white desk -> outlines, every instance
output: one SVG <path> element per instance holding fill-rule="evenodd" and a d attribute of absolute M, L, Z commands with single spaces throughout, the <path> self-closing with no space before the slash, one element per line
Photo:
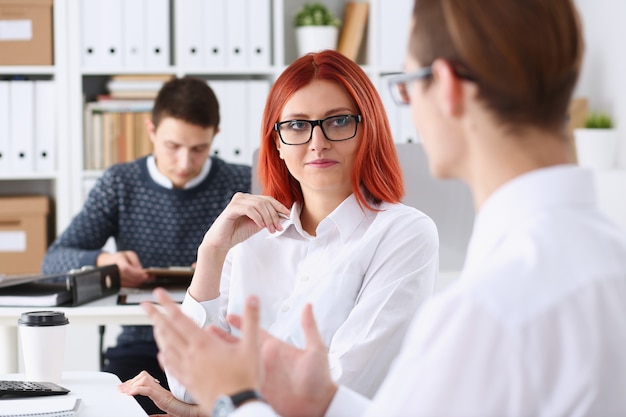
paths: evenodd
<path fill-rule="evenodd" d="M 119 378 L 113 374 L 101 372 L 64 372 L 62 378 L 61 385 L 72 391 L 67 395 L 79 397 L 83 403 L 80 413 L 80 417 L 108 417 L 113 416 L 136 417 L 146 417 L 147 415 L 136 400 L 132 397 L 121 393 L 117 391 L 117 387 L 120 382 Z M 0 379 L 13 380 L 21 380 L 25 378 L 24 374 L 0 374 Z"/>
<path fill-rule="evenodd" d="M 64 311 L 71 324 L 102 325 L 145 325 L 151 323 L 141 307 L 137 305 L 116 305 L 117 295 L 113 295 L 78 307 L 0 307 L 0 373 L 13 373 L 18 371 L 18 359 L 17 322 L 21 314 L 26 311 L 46 310 Z"/>

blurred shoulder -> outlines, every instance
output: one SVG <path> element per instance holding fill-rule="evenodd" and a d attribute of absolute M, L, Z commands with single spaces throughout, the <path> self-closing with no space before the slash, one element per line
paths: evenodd
<path fill-rule="evenodd" d="M 143 157 L 136 160 L 128 162 L 121 163 L 117 163 L 110 166 L 104 171 L 102 177 L 115 178 L 136 178 L 141 172 L 145 172 L 147 169 L 147 157 Z"/>
<path fill-rule="evenodd" d="M 391 224 L 407 224 L 416 223 L 426 227 L 430 226 L 435 227 L 433 220 L 425 213 L 413 207 L 400 203 L 387 203 L 383 202 L 378 207 L 379 211 L 377 214 L 378 220 L 388 222 Z"/>
<path fill-rule="evenodd" d="M 241 164 L 230 163 L 216 157 L 212 157 L 213 163 L 218 167 L 220 171 L 227 174 L 251 178 L 251 168 L 249 165 Z"/>

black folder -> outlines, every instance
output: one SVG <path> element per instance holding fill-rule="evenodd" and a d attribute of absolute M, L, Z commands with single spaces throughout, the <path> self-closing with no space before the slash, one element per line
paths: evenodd
<path fill-rule="evenodd" d="M 0 277 L 0 306 L 76 306 L 117 293 L 120 288 L 120 282 L 119 269 L 115 264 L 101 267 L 83 268 L 79 270 L 73 270 L 63 274 L 51 275 L 7 276 Z"/>

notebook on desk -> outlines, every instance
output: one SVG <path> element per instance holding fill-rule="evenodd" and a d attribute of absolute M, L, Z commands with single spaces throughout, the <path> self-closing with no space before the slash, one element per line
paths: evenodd
<path fill-rule="evenodd" d="M 61 306 L 71 302 L 72 298 L 71 290 L 67 288 L 64 282 L 45 282 L 35 281 L 4 288 L 0 290 L 0 306 L 23 306 L 44 307 Z"/>
<path fill-rule="evenodd" d="M 51 278 L 55 278 L 64 276 L 66 274 L 42 275 L 37 274 L 19 275 L 12 275 L 0 274 L 0 288 L 10 287 L 22 284 L 30 283 L 44 279 Z"/>
<path fill-rule="evenodd" d="M 39 307 L 70 306 L 76 306 L 117 293 L 120 287 L 119 268 L 115 265 L 107 265 L 109 266 L 85 268 L 80 270 L 73 270 L 62 274 L 50 275 L 4 276 L 0 277 L 0 306 L 35 306 Z"/>
<path fill-rule="evenodd" d="M 29 416 L 52 417 L 71 417 L 79 415 L 82 404 L 81 399 L 74 396 L 48 396 L 46 397 L 12 399 L 0 399 L 0 417 L 24 417 Z"/>

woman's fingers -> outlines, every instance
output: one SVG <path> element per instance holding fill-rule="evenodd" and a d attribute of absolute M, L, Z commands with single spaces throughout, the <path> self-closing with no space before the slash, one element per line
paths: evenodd
<path fill-rule="evenodd" d="M 141 395 L 149 397 L 156 403 L 163 403 L 168 401 L 171 393 L 162 386 L 158 380 L 151 376 L 146 370 L 140 372 L 137 376 L 124 382 L 118 386 L 118 390 L 123 393 L 134 396 L 137 395 Z"/>
<path fill-rule="evenodd" d="M 148 387 L 155 388 L 157 385 L 162 388 L 154 377 L 151 376 L 148 372 L 144 370 L 134 377 L 118 385 L 118 389 L 122 392 L 131 395 L 144 394 L 137 391 L 143 388 Z"/>
<path fill-rule="evenodd" d="M 281 221 L 281 216 L 288 218 L 290 213 L 289 209 L 272 197 L 267 196 L 238 193 L 233 198 L 231 202 L 236 212 L 249 218 L 260 228 L 266 228 L 272 233 L 278 230 L 282 230 Z"/>
<path fill-rule="evenodd" d="M 162 410 L 168 413 L 167 415 L 173 417 L 185 417 L 198 416 L 199 411 L 196 406 L 185 403 L 177 399 L 167 390 L 161 386 L 159 382 L 146 371 L 143 371 L 133 378 L 123 383 L 118 386 L 119 391 L 125 394 L 134 396 L 139 395 L 147 396 Z"/>

